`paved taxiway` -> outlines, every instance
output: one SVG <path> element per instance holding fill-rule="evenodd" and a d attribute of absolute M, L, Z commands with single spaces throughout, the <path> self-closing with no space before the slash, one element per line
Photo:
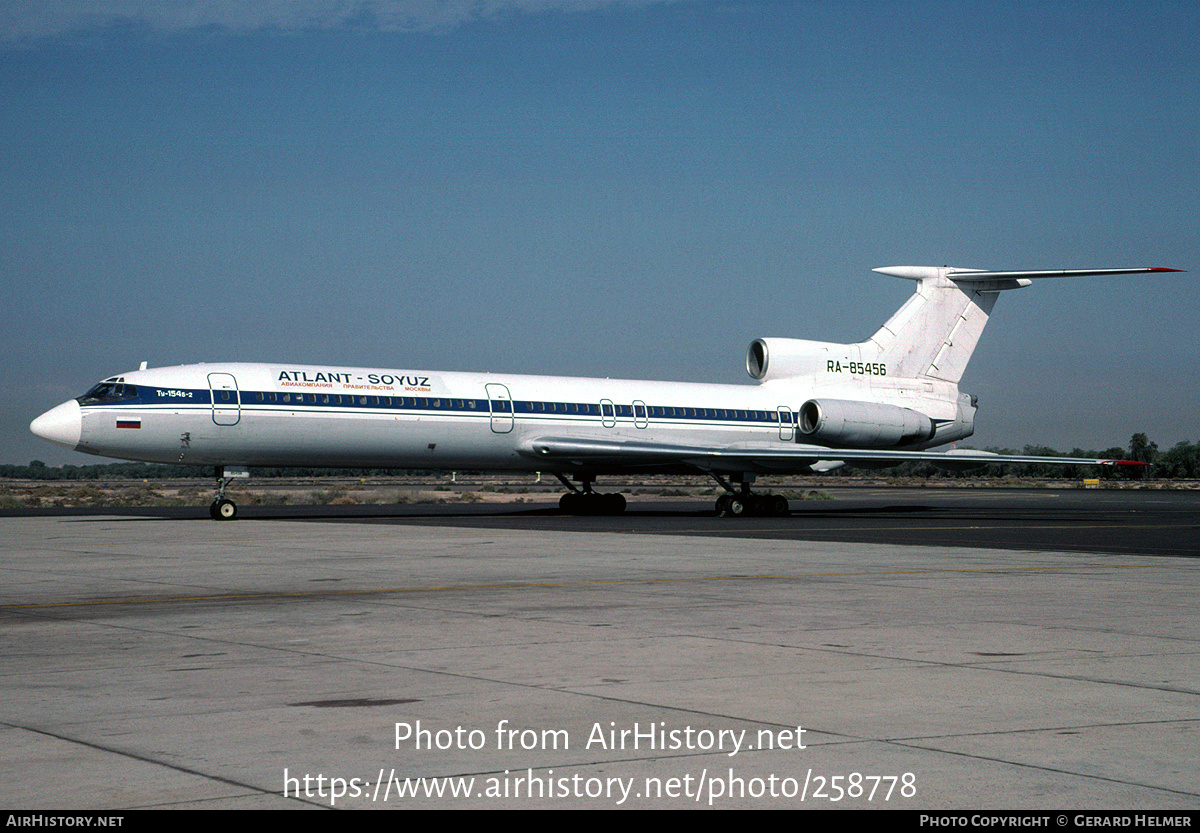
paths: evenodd
<path fill-rule="evenodd" d="M 9 517 L 0 522 L 0 803 L 9 808 L 264 808 L 331 805 L 330 786 L 344 790 L 337 807 L 772 807 L 803 806 L 983 809 L 1200 809 L 1200 629 L 1195 612 L 1200 562 L 1154 542 L 1188 537 L 1164 529 L 1197 524 L 1195 493 L 1118 521 L 1109 537 L 1120 545 L 1125 527 L 1140 525 L 1141 551 L 1031 547 L 818 540 L 759 534 L 769 523 L 705 533 L 710 519 L 679 512 L 674 524 L 685 532 L 601 526 L 599 518 L 510 523 L 502 510 L 453 516 L 265 518 L 226 523 L 134 515 Z M 1155 497 L 1079 492 L 1052 520 L 1083 529 L 1121 505 L 1150 506 Z M 421 789 L 471 787 L 469 798 L 397 798 L 394 778 L 471 778 L 423 783 Z M 1043 517 L 1023 498 L 987 497 L 997 518 Z M 917 501 L 939 513 L 959 498 L 896 492 L 877 508 Z M 419 722 L 434 750 L 395 740 L 397 722 L 415 731 Z M 870 511 L 846 512 L 839 523 L 882 528 Z M 651 742 L 609 734 L 662 730 Z"/>

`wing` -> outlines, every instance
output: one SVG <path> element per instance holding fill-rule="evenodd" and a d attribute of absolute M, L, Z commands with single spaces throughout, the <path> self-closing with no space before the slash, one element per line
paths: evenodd
<path fill-rule="evenodd" d="M 669 473 L 684 471 L 707 473 L 809 473 L 814 464 L 836 462 L 874 464 L 897 464 L 910 461 L 937 463 L 949 468 L 1000 463 L 1036 463 L 1066 465 L 1146 465 L 1135 461 L 1108 459 L 1005 455 L 973 450 L 953 450 L 944 452 L 833 448 L 798 444 L 777 445 L 737 444 L 721 447 L 693 446 L 647 442 L 545 437 L 526 442 L 519 451 L 525 456 L 546 461 L 546 469 L 585 469 L 597 471 L 655 471 Z"/>

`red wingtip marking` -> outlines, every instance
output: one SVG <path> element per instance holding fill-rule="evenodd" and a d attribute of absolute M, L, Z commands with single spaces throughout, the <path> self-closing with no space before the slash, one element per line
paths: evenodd
<path fill-rule="evenodd" d="M 1102 462 L 1105 465 L 1139 466 L 1149 466 L 1150 464 L 1146 462 L 1126 460 L 1106 460 Z"/>
<path fill-rule="evenodd" d="M 1170 268 L 1158 267 L 1151 267 L 1148 271 L 1155 272 L 1182 272 L 1186 270 Z"/>

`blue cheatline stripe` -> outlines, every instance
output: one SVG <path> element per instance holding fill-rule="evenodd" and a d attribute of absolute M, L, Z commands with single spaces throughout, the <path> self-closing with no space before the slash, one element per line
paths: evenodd
<path fill-rule="evenodd" d="M 164 390 L 142 385 L 136 397 L 114 403 L 83 406 L 134 410 L 148 406 L 192 407 L 207 410 L 212 406 L 250 410 L 284 410 L 301 408 L 351 414 L 362 410 L 391 412 L 400 411 L 438 414 L 455 413 L 467 414 L 526 415 L 535 417 L 608 418 L 678 422 L 689 422 L 777 426 L 780 420 L 776 410 L 705 408 L 659 405 L 615 405 L 602 414 L 600 404 L 596 403 L 491 400 L 462 398 L 458 397 L 426 397 L 267 391 L 230 391 L 230 400 L 215 398 L 209 389 L 180 389 Z M 799 414 L 793 409 L 784 417 L 784 424 L 796 425 Z"/>

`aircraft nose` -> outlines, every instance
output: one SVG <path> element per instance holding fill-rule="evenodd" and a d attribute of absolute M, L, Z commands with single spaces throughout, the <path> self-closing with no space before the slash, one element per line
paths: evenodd
<path fill-rule="evenodd" d="M 57 445 L 74 450 L 79 443 L 81 436 L 81 409 L 77 401 L 70 400 L 55 407 L 33 420 L 30 425 L 30 430 L 36 435 Z"/>

